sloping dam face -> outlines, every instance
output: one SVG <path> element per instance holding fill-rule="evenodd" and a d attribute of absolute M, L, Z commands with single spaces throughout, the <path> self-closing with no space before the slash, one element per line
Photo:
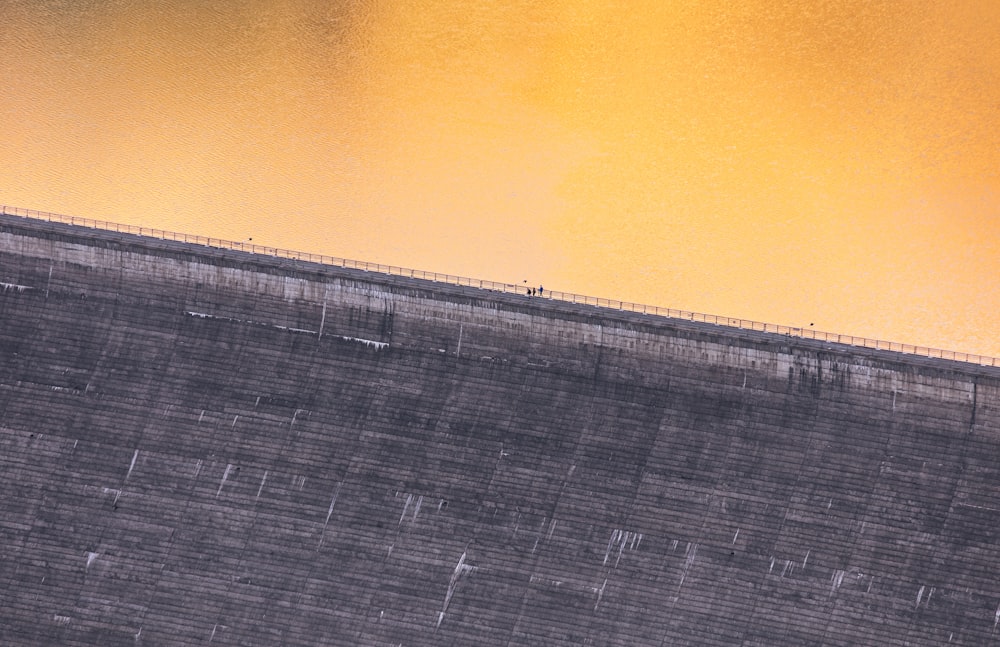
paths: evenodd
<path fill-rule="evenodd" d="M 1000 374 L 999 370 L 233 252 L 6 217 L 0 221 L 0 639 L 3 645 L 873 645 L 979 645 L 1000 643 Z"/>

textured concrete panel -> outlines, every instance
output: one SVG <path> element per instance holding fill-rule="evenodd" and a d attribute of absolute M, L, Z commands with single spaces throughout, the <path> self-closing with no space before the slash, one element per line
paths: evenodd
<path fill-rule="evenodd" d="M 1000 369 L 629 313 L 2 216 L 0 228 L 0 643 L 15 645 L 983 645 L 1000 638 Z"/>

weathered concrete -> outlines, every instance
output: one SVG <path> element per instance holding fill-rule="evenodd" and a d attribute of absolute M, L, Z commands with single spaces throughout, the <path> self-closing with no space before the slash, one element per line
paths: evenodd
<path fill-rule="evenodd" d="M 18 645 L 872 645 L 993 644 L 1000 642 L 1000 370 L 581 306 L 0 216 L 0 643 Z"/>

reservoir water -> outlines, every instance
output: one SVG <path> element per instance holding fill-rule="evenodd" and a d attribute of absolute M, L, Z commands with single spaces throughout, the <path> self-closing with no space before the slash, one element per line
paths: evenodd
<path fill-rule="evenodd" d="M 507 2 L 499 7 L 435 0 L 404 3 L 241 0 L 234 2 L 6 0 L 0 5 L 0 132 L 0 203 L 501 281 L 544 284 L 547 288 L 1000 357 L 1000 34 L 1000 5 L 993 3 L 746 3 L 637 2 Z"/>

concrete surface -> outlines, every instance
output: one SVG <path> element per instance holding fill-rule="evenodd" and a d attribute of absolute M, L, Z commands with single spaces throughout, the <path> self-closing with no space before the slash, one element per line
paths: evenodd
<path fill-rule="evenodd" d="M 0 645 L 983 645 L 1000 643 L 1000 369 L 634 314 L 3 216 L 0 230 Z"/>

